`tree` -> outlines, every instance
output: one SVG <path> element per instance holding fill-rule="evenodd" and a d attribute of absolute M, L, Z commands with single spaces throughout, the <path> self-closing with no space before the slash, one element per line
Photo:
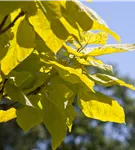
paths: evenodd
<path fill-rule="evenodd" d="M 0 122 L 5 122 L 17 117 L 17 122 L 22 129 L 26 132 L 30 130 L 34 126 L 43 122 L 50 133 L 52 137 L 52 148 L 55 149 L 62 143 L 67 131 L 67 126 L 70 132 L 71 130 L 73 121 L 75 117 L 75 108 L 73 107 L 73 103 L 77 103 L 77 104 L 84 114 L 85 116 L 103 121 L 107 121 L 121 123 L 125 123 L 125 118 L 123 109 L 117 101 L 95 90 L 93 85 L 98 84 L 109 87 L 113 85 L 117 85 L 124 86 L 133 90 L 135 89 L 132 85 L 128 84 L 121 80 L 114 77 L 112 67 L 95 58 L 96 56 L 118 52 L 126 52 L 135 48 L 134 44 L 105 45 L 107 40 L 107 35 L 111 34 L 116 40 L 121 41 L 118 35 L 109 29 L 102 19 L 92 10 L 88 8 L 78 1 L 58 1 L 54 2 L 48 1 L 43 2 L 39 1 L 33 1 L 29 2 L 25 2 L 0 2 L 0 17 L 1 21 L 0 28 L 0 33 L 1 43 L 0 48 L 2 52 L 0 55 L 1 61 L 0 87 L 2 100 L 1 103 L 0 118 Z M 100 69 L 99 73 L 91 74 L 92 66 Z M 92 44 L 99 44 L 102 46 L 96 47 L 88 47 Z M 102 32 L 95 33 L 93 30 L 102 30 Z"/>

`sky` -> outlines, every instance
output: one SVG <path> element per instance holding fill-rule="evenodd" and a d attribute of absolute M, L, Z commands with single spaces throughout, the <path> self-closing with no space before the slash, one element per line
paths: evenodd
<path fill-rule="evenodd" d="M 124 43 L 135 43 L 135 1 L 124 1 L 120 0 L 116 2 L 115 0 L 106 2 L 106 0 L 102 1 L 103 0 L 93 0 L 93 2 L 82 2 L 86 5 L 98 13 L 102 19 L 106 22 L 110 29 L 111 29 L 117 33 L 121 38 L 121 42 Z M 129 76 L 130 77 L 134 79 L 135 79 L 135 51 L 131 51 L 133 52 L 120 53 L 105 55 L 100 57 L 104 63 L 113 63 L 117 65 L 118 70 L 119 70 L 121 75 Z M 110 39 L 108 41 L 109 44 L 116 44 L 117 42 L 111 36 Z"/>

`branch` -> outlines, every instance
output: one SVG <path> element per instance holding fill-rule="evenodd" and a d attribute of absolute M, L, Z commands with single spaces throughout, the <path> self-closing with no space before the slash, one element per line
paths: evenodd
<path fill-rule="evenodd" d="M 8 30 L 12 27 L 13 27 L 16 21 L 26 13 L 23 11 L 21 11 L 9 25 L 2 30 L 0 27 L 0 34 L 2 34 Z M 4 20 L 2 22 L 6 23 L 5 22 L 7 18 L 6 19 L 4 18 Z M 5 15 L 5 17 L 6 17 L 6 16 Z M 2 24 L 3 23 L 1 23 L 1 24 Z"/>

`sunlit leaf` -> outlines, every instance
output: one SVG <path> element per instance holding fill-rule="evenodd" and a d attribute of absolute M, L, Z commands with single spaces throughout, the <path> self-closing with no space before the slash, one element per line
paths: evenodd
<path fill-rule="evenodd" d="M 112 66 L 110 65 L 105 64 L 100 60 L 98 60 L 92 57 L 87 57 L 87 59 L 82 58 L 78 58 L 76 59 L 79 63 L 87 66 L 91 66 L 96 67 L 103 70 L 111 72 L 113 72 Z"/>
<path fill-rule="evenodd" d="M 69 67 L 64 66 L 54 61 L 53 61 L 48 62 L 54 66 L 54 67 L 58 72 L 61 77 L 65 80 L 72 83 L 82 83 L 82 86 L 85 86 L 90 90 L 94 92 L 93 88 L 94 84 L 94 82 L 88 78 L 85 74 L 83 74 L 81 69 L 76 69 Z"/>
<path fill-rule="evenodd" d="M 95 94 L 91 92 L 87 92 L 83 90 L 85 89 L 81 89 L 78 94 L 78 98 L 80 107 L 85 116 L 86 116 L 90 118 L 97 119 L 103 121 L 107 121 L 121 123 L 125 123 L 125 117 L 123 109 L 118 103 L 117 101 L 100 93 L 98 93 L 96 92 Z"/>
<path fill-rule="evenodd" d="M 65 44 L 63 46 L 64 48 L 68 53 L 73 55 L 76 56 L 80 57 L 84 55 L 85 54 L 82 54 L 78 52 L 70 46 L 69 46 Z"/>
<path fill-rule="evenodd" d="M 121 80 L 113 76 L 108 75 L 104 74 L 96 73 L 98 74 L 89 75 L 92 80 L 98 84 L 100 84 L 106 86 L 118 85 L 123 86 L 129 88 L 133 90 L 135 90 L 135 87 L 132 85 L 128 84 Z"/>
<path fill-rule="evenodd" d="M 120 36 L 105 26 L 104 24 L 100 24 L 95 20 L 93 23 L 92 31 L 93 30 L 100 30 L 105 32 L 109 34 L 115 38 L 119 43 L 120 41 Z"/>
<path fill-rule="evenodd" d="M 135 44 L 109 44 L 101 47 L 93 48 L 88 48 L 84 51 L 88 54 L 86 55 L 93 56 L 98 56 L 108 54 L 114 53 L 125 52 L 135 50 Z"/>
<path fill-rule="evenodd" d="M 2 122 L 6 122 L 12 119 L 16 118 L 16 109 L 15 108 L 11 108 L 7 110 L 0 110 L 0 124 Z"/>
<path fill-rule="evenodd" d="M 68 34 L 63 28 L 64 28 L 60 22 L 59 20 L 52 21 L 48 20 L 48 19 L 41 10 L 42 9 L 37 9 L 37 11 L 36 15 L 32 16 L 29 17 L 29 20 L 32 25 L 33 26 L 35 30 L 44 41 L 46 44 L 50 49 L 51 50 L 55 53 L 62 47 L 62 45 L 68 36 Z M 63 33 L 62 28 L 64 31 Z M 57 28 L 57 32 L 56 30 Z"/>
<path fill-rule="evenodd" d="M 107 41 L 108 37 L 107 33 L 106 32 L 102 32 L 94 33 L 90 31 L 86 32 L 85 31 L 82 35 L 82 39 L 81 43 L 84 44 L 100 44 L 105 45 Z"/>
<path fill-rule="evenodd" d="M 15 24 L 12 28 L 11 30 L 14 34 L 14 38 L 9 42 L 10 47 L 9 45 L 8 51 L 5 57 L 2 59 L 1 64 L 1 69 L 6 76 L 12 69 L 13 69 L 28 56 L 30 55 L 33 50 L 35 46 L 35 36 L 34 31 L 33 29 L 25 18 L 24 16 L 18 19 Z M 11 14 L 11 20 L 12 20 L 18 15 L 20 11 L 18 10 Z"/>

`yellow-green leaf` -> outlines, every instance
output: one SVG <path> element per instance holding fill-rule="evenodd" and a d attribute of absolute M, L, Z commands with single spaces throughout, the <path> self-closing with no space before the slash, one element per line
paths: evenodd
<path fill-rule="evenodd" d="M 106 86 L 118 85 L 123 86 L 129 88 L 133 90 L 135 90 L 135 87 L 132 85 L 128 84 L 121 80 L 113 76 L 108 75 L 104 74 L 96 73 L 98 74 L 89 75 L 89 76 L 92 80 L 98 84 L 100 84 Z"/>
<path fill-rule="evenodd" d="M 120 36 L 108 28 L 103 24 L 99 24 L 96 20 L 94 20 L 93 25 L 91 30 L 101 30 L 109 34 L 115 38 L 119 43 L 120 41 Z"/>
<path fill-rule="evenodd" d="M 80 107 L 81 108 L 84 115 L 90 118 L 97 119 L 103 121 L 107 121 L 121 123 L 125 123 L 125 117 L 123 109 L 118 103 L 117 101 L 100 93 L 96 92 L 97 93 L 87 92 L 83 90 L 85 89 L 81 89 L 78 94 L 78 98 Z"/>
<path fill-rule="evenodd" d="M 125 52 L 135 50 L 135 44 L 109 44 L 107 45 L 95 48 L 88 48 L 84 51 L 88 54 L 85 55 L 94 56 L 98 56 L 108 54 L 114 53 Z"/>
<path fill-rule="evenodd" d="M 78 58 L 76 59 L 79 63 L 87 66 L 91 66 L 96 67 L 103 70 L 111 72 L 113 72 L 112 66 L 110 65 L 105 64 L 100 60 L 98 60 L 92 57 L 87 57 L 86 59 L 82 58 Z"/>
<path fill-rule="evenodd" d="M 11 77 L 10 80 L 7 81 L 5 85 L 5 91 L 8 96 L 9 97 L 14 101 L 16 101 L 24 105 L 32 106 L 31 102 L 30 101 L 27 96 L 26 96 L 22 90 L 20 90 L 20 88 L 14 85 L 15 84 L 11 82 L 14 82 L 14 78 Z"/>
<path fill-rule="evenodd" d="M 6 110 L 0 110 L 0 122 L 6 122 L 12 119 L 16 118 L 16 109 L 15 108 L 11 108 L 5 111 Z"/>
<path fill-rule="evenodd" d="M 69 103 L 70 99 L 67 103 L 68 103 L 66 107 L 65 111 L 67 118 L 66 124 L 67 124 L 69 131 L 70 133 L 72 129 L 72 127 L 73 121 L 75 117 L 76 113 L 74 108 L 72 104 Z"/>
<path fill-rule="evenodd" d="M 90 31 L 86 31 L 88 32 L 84 32 L 82 35 L 82 42 L 80 43 L 85 44 L 100 44 L 105 45 L 107 41 L 108 37 L 107 33 L 106 32 L 102 32 L 94 33 Z"/>
<path fill-rule="evenodd" d="M 52 149 L 55 150 L 56 150 L 56 149 L 61 143 L 64 139 L 66 135 L 66 129 L 67 131 L 66 122 L 66 118 L 65 114 L 62 113 L 56 105 L 47 98 L 46 97 L 42 100 L 41 104 L 42 102 L 44 114 L 44 118 L 43 122 L 52 136 Z"/>
<path fill-rule="evenodd" d="M 30 55 L 33 50 L 35 46 L 35 36 L 33 28 L 30 25 L 26 20 L 24 16 L 18 19 L 15 24 L 11 29 L 11 30 L 14 34 L 14 35 L 13 39 L 9 42 L 10 47 L 9 45 L 8 51 L 6 55 L 1 61 L 1 69 L 6 76 L 12 69 L 13 69 L 28 56 Z M 14 11 L 16 12 L 11 13 L 11 21 L 13 21 L 18 14 L 19 14 L 20 10 Z"/>
<path fill-rule="evenodd" d="M 53 65 L 53 66 L 58 72 L 61 77 L 65 80 L 72 83 L 82 83 L 82 86 L 85 86 L 90 90 L 94 92 L 93 88 L 94 84 L 94 82 L 88 78 L 85 74 L 83 74 L 81 69 L 76 69 L 69 67 L 64 66 L 60 64 L 55 61 L 50 61 L 49 63 Z"/>
<path fill-rule="evenodd" d="M 78 42 L 79 44 L 80 42 L 80 35 L 79 31 L 75 28 L 63 17 L 62 17 L 59 19 L 62 24 L 63 24 L 65 28 L 68 32 L 68 33 L 74 37 Z"/>
<path fill-rule="evenodd" d="M 67 86 L 63 83 L 66 82 L 62 80 L 59 76 L 57 76 L 53 77 L 50 81 L 50 84 L 46 85 L 46 88 L 42 90 L 44 90 L 45 91 L 46 89 L 46 93 L 48 96 L 51 102 L 55 103 L 55 104 L 59 109 L 62 113 L 66 115 L 67 119 L 66 123 L 70 131 L 71 131 L 72 125 L 72 123 L 75 117 L 75 111 L 73 106 L 72 105 L 72 104 L 74 100 L 75 95 L 73 91 Z"/>
<path fill-rule="evenodd" d="M 0 55 L 0 62 L 6 54 L 10 45 L 9 46 L 9 41 L 12 40 L 13 36 L 13 35 L 10 31 L 10 30 L 0 35 L 0 52 L 1 50 Z"/>
<path fill-rule="evenodd" d="M 84 55 L 85 54 L 82 54 L 78 52 L 70 46 L 69 46 L 65 44 L 63 44 L 63 47 L 68 53 L 73 55 L 76 56 L 80 57 Z"/>
<path fill-rule="evenodd" d="M 65 11 L 66 7 L 66 0 L 62 0 L 64 1 L 41 1 L 39 4 L 40 8 L 41 6 L 43 10 L 43 7 L 46 11 L 49 18 L 50 17 L 52 19 L 58 18 L 62 17 L 62 10 L 64 9 Z"/>
<path fill-rule="evenodd" d="M 45 43 L 50 49 L 52 51 L 55 53 L 61 48 L 64 42 L 64 40 L 66 40 L 68 36 L 68 33 L 62 28 L 64 28 L 63 26 L 58 19 L 56 20 L 50 20 L 46 17 L 45 13 L 43 13 L 41 9 L 38 8 L 36 14 L 32 16 L 29 17 L 29 22 L 31 23 L 35 30 L 44 41 Z"/>
<path fill-rule="evenodd" d="M 16 115 L 17 113 L 17 122 L 22 129 L 26 132 L 27 132 L 33 127 L 38 124 L 40 124 L 43 120 L 43 112 L 39 109 L 34 108 L 26 106 L 22 108 L 17 110 Z"/>
<path fill-rule="evenodd" d="M 120 41 L 120 38 L 116 33 L 109 29 L 107 25 L 99 15 L 93 10 L 84 5 L 85 6 L 83 6 L 85 10 L 90 17 L 93 21 L 92 27 L 91 30 L 101 30 L 111 35 L 118 41 Z"/>
<path fill-rule="evenodd" d="M 63 10 L 64 15 L 67 20 L 72 22 L 72 24 L 75 24 L 75 21 L 79 26 L 80 27 L 79 30 L 81 27 L 81 30 L 86 31 L 90 30 L 92 26 L 93 22 L 92 18 L 89 15 L 84 6 L 81 2 L 77 1 L 66 1 L 66 9 L 65 14 Z"/>

